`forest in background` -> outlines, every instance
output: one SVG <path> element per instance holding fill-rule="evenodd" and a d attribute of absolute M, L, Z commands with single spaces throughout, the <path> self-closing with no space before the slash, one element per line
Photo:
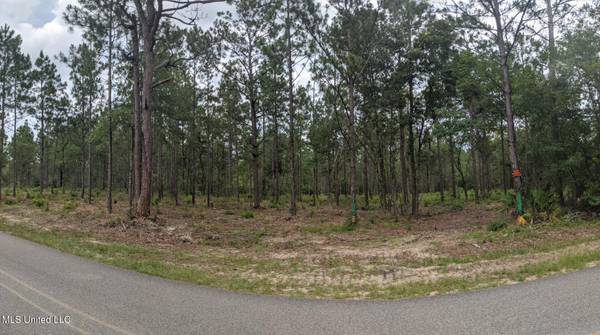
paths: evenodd
<path fill-rule="evenodd" d="M 42 52 L 34 61 L 21 50 L 21 39 L 8 25 L 0 28 L 0 152 L 0 195 L 15 196 L 19 188 L 35 187 L 40 192 L 76 191 L 89 202 L 105 199 L 108 212 L 112 210 L 114 192 L 127 192 L 132 216 L 146 217 L 164 197 L 212 207 L 216 197 L 229 197 L 251 206 L 285 206 L 295 215 L 298 200 L 346 206 L 354 223 L 358 208 L 381 207 L 396 215 L 419 214 L 419 193 L 439 192 L 441 201 L 470 197 L 477 201 L 500 189 L 514 197 L 523 191 L 526 209 L 543 211 L 558 205 L 594 210 L 600 209 L 600 3 L 559 0 L 470 0 L 440 3 L 408 0 L 386 0 L 375 3 L 360 0 L 330 1 L 327 5 L 309 1 L 290 0 L 276 1 L 241 0 L 231 2 L 232 12 L 221 12 L 210 29 L 202 29 L 194 24 L 207 0 L 81 0 L 63 13 L 66 20 L 83 31 L 84 40 L 52 60 Z M 70 68 L 69 78 L 61 78 L 56 67 L 60 61 Z"/>

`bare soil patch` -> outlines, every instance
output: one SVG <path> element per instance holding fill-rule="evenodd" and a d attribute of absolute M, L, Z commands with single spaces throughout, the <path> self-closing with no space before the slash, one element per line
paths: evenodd
<path fill-rule="evenodd" d="M 130 219 L 127 214 L 126 199 L 118 196 L 114 215 L 105 214 L 102 200 L 89 204 L 67 195 L 49 196 L 47 208 L 38 207 L 29 199 L 21 199 L 14 205 L 0 205 L 0 219 L 9 224 L 24 225 L 43 229 L 87 234 L 94 243 L 114 242 L 156 248 L 174 253 L 165 262 L 199 270 L 212 275 L 263 283 L 276 287 L 274 293 L 281 294 L 361 298 L 369 295 L 373 288 L 382 289 L 408 283 L 433 281 L 457 278 L 475 278 L 513 271 L 527 265 L 557 259 L 563 255 L 600 248 L 600 225 L 588 220 L 579 221 L 575 224 L 542 223 L 523 227 L 512 225 L 502 231 L 488 232 L 485 227 L 492 220 L 510 220 L 501 204 L 468 204 L 459 209 L 439 205 L 423 208 L 422 216 L 397 220 L 388 212 L 377 209 L 359 211 L 360 223 L 355 227 L 347 228 L 347 210 L 326 205 L 317 207 L 303 206 L 295 217 L 290 217 L 284 208 L 267 208 L 256 210 L 230 204 L 216 208 L 205 208 L 201 206 L 160 204 L 153 219 L 141 221 Z"/>

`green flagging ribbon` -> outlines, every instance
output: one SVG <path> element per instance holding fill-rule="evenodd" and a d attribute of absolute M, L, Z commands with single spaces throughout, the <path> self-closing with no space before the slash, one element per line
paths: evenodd
<path fill-rule="evenodd" d="M 523 208 L 522 195 L 520 191 L 518 191 L 516 196 L 517 214 L 519 215 L 524 213 Z"/>

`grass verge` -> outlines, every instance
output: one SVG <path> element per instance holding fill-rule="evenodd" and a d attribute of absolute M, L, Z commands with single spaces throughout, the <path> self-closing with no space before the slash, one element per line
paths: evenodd
<path fill-rule="evenodd" d="M 230 257 L 218 257 L 207 255 L 192 255 L 181 252 L 151 247 L 94 240 L 92 236 L 82 233 L 42 229 L 25 225 L 0 222 L 0 231 L 69 253 L 88 258 L 107 264 L 169 279 L 196 283 L 202 285 L 249 293 L 314 298 L 365 299 L 388 300 L 448 293 L 497 286 L 503 284 L 529 280 L 563 272 L 578 270 L 600 261 L 600 250 L 580 251 L 558 256 L 554 259 L 525 265 L 511 271 L 499 271 L 471 276 L 412 282 L 395 285 L 362 285 L 356 282 L 340 280 L 326 285 L 289 280 L 276 282 L 261 278 L 248 278 L 243 275 L 248 268 L 259 269 L 266 272 L 291 271 L 288 267 L 275 260 L 258 260 Z M 212 265 L 209 271 L 189 265 L 198 262 Z"/>

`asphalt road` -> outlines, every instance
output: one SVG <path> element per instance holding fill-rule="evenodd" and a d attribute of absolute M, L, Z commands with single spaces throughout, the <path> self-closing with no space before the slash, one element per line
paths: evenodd
<path fill-rule="evenodd" d="M 240 294 L 157 278 L 100 264 L 0 233 L 0 334 L 225 334 L 443 334 L 592 334 L 600 332 L 600 267 L 527 283 L 454 295 L 388 302 L 334 301 L 315 301 Z M 51 324 L 41 324 L 46 316 L 54 316 Z"/>

